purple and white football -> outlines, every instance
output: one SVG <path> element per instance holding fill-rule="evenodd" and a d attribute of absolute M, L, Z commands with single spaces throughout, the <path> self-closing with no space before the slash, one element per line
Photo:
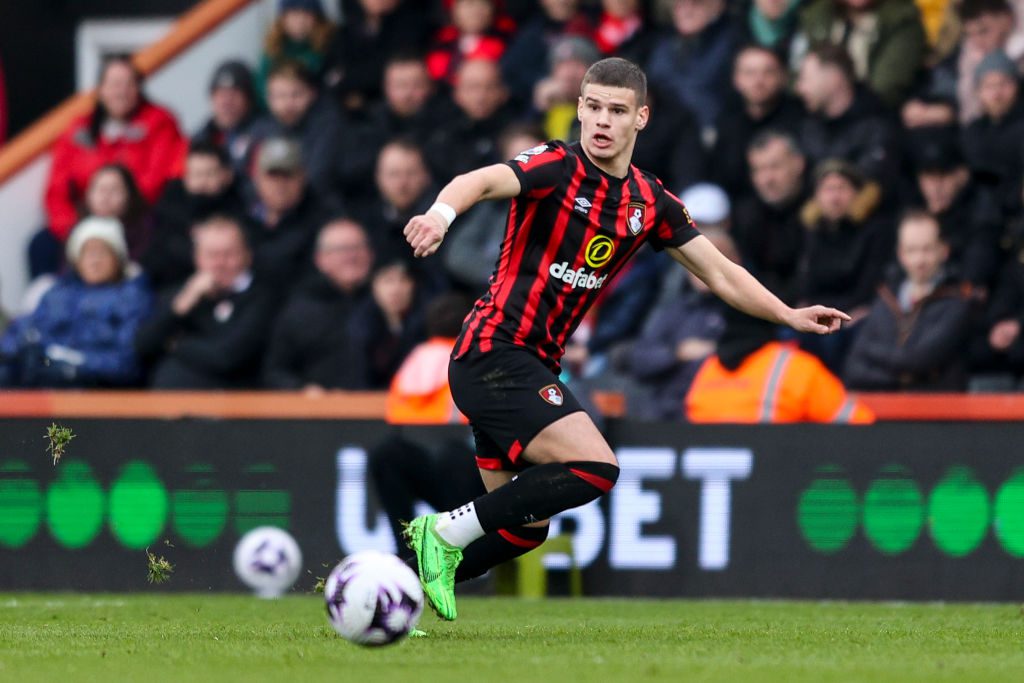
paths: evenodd
<path fill-rule="evenodd" d="M 417 624 L 423 610 L 424 598 L 417 574 L 396 556 L 378 551 L 367 550 L 350 555 L 333 569 L 326 581 L 324 590 L 328 619 L 334 629 L 343 637 L 353 643 L 368 646 L 379 646 L 391 644 L 404 638 Z"/>

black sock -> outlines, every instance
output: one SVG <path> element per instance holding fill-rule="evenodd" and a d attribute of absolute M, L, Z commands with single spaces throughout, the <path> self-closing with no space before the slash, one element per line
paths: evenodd
<path fill-rule="evenodd" d="M 476 499 L 473 504 L 483 531 L 490 533 L 502 529 L 509 529 L 547 519 L 562 511 L 586 504 L 607 492 L 614 486 L 618 476 L 619 468 L 613 464 L 591 461 L 577 461 L 564 463 L 552 463 L 530 467 L 508 483 Z"/>
<path fill-rule="evenodd" d="M 455 581 L 462 582 L 482 575 L 491 568 L 520 556 L 541 545 L 547 539 L 549 525 L 538 527 L 521 526 L 511 529 L 502 529 L 491 533 L 473 542 L 463 550 L 463 559 L 456 570 Z"/>

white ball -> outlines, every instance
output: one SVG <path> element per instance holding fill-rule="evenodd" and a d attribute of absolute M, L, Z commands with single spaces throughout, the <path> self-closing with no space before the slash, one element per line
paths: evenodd
<path fill-rule="evenodd" d="M 370 550 L 359 552 L 349 556 L 334 568 L 326 580 L 324 592 L 328 618 L 333 628 L 344 638 L 359 645 L 378 646 L 391 644 L 405 637 L 417 624 L 424 606 L 424 596 L 416 573 L 395 555 Z"/>
<path fill-rule="evenodd" d="M 302 568 L 302 556 L 298 545 L 290 534 L 277 527 L 263 526 L 251 530 L 242 537 L 236 546 L 233 559 L 234 569 L 239 579 L 260 597 L 267 598 L 276 598 L 286 592 L 296 581 Z"/>

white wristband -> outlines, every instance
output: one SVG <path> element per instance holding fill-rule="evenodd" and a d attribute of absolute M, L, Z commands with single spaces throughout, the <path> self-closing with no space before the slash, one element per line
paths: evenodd
<path fill-rule="evenodd" d="M 458 215 L 453 207 L 443 202 L 435 202 L 428 211 L 435 211 L 443 217 L 446 223 L 445 228 L 447 230 Z"/>

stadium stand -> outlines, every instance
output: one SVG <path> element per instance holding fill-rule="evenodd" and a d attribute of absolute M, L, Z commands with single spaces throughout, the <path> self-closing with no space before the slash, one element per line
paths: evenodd
<path fill-rule="evenodd" d="M 432 299 L 452 289 L 478 295 L 495 252 L 467 237 L 493 235 L 501 211 L 460 218 L 451 237 L 457 261 L 442 253 L 432 262 L 404 263 L 401 227 L 452 175 L 509 157 L 498 136 L 540 125 L 572 138 L 572 98 L 556 91 L 599 55 L 622 54 L 645 63 L 651 83 L 652 126 L 641 135 L 635 162 L 657 173 L 675 193 L 704 181 L 725 187 L 731 207 L 730 233 L 746 266 L 790 302 L 813 300 L 848 308 L 859 324 L 825 346 L 797 340 L 835 371 L 855 362 L 846 353 L 870 342 L 857 336 L 882 324 L 885 311 L 871 299 L 906 278 L 893 248 L 899 215 L 918 206 L 935 216 L 955 270 L 971 284 L 962 334 L 956 341 L 959 380 L 939 387 L 1016 389 L 1022 371 L 1019 221 L 1024 216 L 1020 25 L 1006 0 L 964 0 L 953 15 L 910 0 L 780 2 L 777 16 L 768 2 L 693 1 L 486 3 L 343 0 L 338 23 L 330 23 L 319 0 L 280 0 L 261 59 L 214 62 L 193 80 L 214 106 L 189 151 L 174 119 L 140 95 L 141 77 L 196 39 L 179 36 L 128 60 L 106 63 L 98 101 L 83 93 L 44 125 L 61 133 L 46 200 L 48 230 L 32 244 L 33 275 L 75 276 L 61 261 L 70 228 L 87 216 L 120 220 L 130 261 L 138 261 L 164 300 L 192 277 L 192 228 L 216 213 L 240 220 L 252 249 L 254 278 L 270 285 L 257 353 L 246 358 L 246 374 L 214 386 L 386 388 L 408 350 L 422 339 L 423 312 Z M 377 259 L 376 275 L 357 286 L 364 300 L 343 315 L 360 329 L 350 341 L 352 368 L 282 380 L 261 351 L 269 339 L 286 338 L 300 317 L 288 309 L 323 269 L 315 236 L 341 216 L 361 222 Z M 629 348 L 654 328 L 676 345 L 719 329 L 691 284 L 667 281 L 664 255 L 642 255 L 604 297 L 566 362 L 589 380 L 614 372 Z M 21 136 L 0 149 L 0 182 L 25 165 L 44 147 Z M 247 2 L 204 2 L 182 22 L 208 30 Z M 148 377 L 175 353 L 167 332 L 139 344 Z M 672 340 L 661 304 L 668 289 L 686 303 L 668 317 L 687 335 Z M 627 375 L 606 406 L 628 406 L 639 385 Z M 105 82 L 112 74 L 137 93 L 119 109 Z M 680 369 L 670 362 L 669 375 L 646 374 L 643 381 L 668 386 Z M 901 380 L 883 383 L 887 391 L 923 387 Z M 269 89 L 269 112 L 255 115 L 263 88 Z M 217 301 L 200 296 L 214 321 Z"/>

